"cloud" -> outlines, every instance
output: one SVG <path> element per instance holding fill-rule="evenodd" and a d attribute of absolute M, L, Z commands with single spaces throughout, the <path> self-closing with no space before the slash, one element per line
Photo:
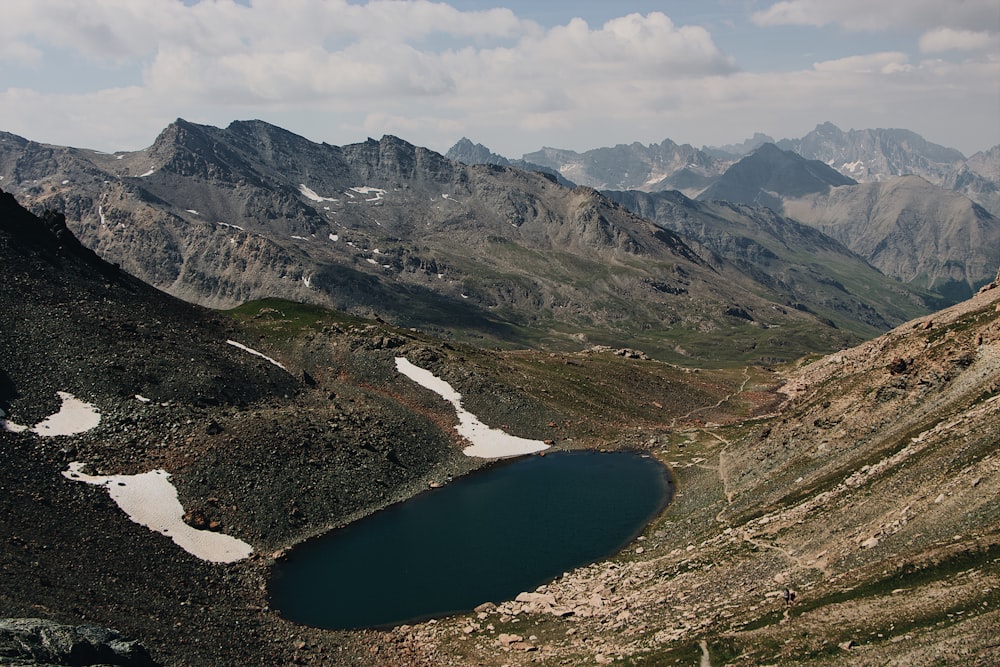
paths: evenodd
<path fill-rule="evenodd" d="M 870 54 L 849 57 L 816 63 L 813 68 L 818 72 L 832 72 L 866 74 L 876 73 L 889 74 L 910 69 L 909 60 L 906 54 L 899 52 L 884 52 L 880 53 Z"/>
<path fill-rule="evenodd" d="M 363 4 L 339 0 L 204 0 L 195 3 L 165 0 L 125 0 L 4 0 L 4 20 L 0 27 L 0 67 L 34 68 L 58 82 L 52 48 L 93 62 L 105 85 L 127 69 L 129 86 L 106 88 L 74 80 L 75 95 L 27 91 L 29 76 L 19 78 L 20 89 L 0 90 L 0 127 L 37 140 L 110 150 L 145 147 L 175 117 L 222 126 L 237 118 L 263 118 L 314 139 L 346 143 L 387 133 L 442 151 L 464 134 L 512 157 L 548 144 L 581 149 L 635 140 L 722 143 L 741 140 L 758 130 L 777 136 L 801 136 L 822 119 L 845 125 L 909 127 L 940 143 L 980 149 L 985 141 L 997 142 L 995 82 L 1000 79 L 1000 59 L 987 57 L 949 64 L 892 51 L 847 55 L 797 71 L 749 72 L 719 48 L 707 28 L 677 24 L 664 13 L 628 14 L 594 26 L 579 18 L 547 29 L 506 9 L 463 11 L 441 2 L 376 0 Z M 897 20 L 920 24 L 925 54 L 981 44 L 990 21 L 967 27 L 984 3 L 913 0 L 816 2 L 799 0 L 775 3 L 754 17 L 759 22 L 882 28 Z"/>
<path fill-rule="evenodd" d="M 985 27 L 995 33 L 1000 27 L 1000 18 L 995 0 L 968 0 L 952 1 L 930 0 L 840 0 L 784 0 L 752 15 L 752 22 L 762 26 L 791 25 L 825 26 L 833 24 L 851 30 L 883 31 L 905 27 L 929 30 L 945 27 L 961 30 L 981 30 Z"/>
<path fill-rule="evenodd" d="M 949 28 L 939 28 L 925 33 L 920 37 L 919 44 L 920 51 L 926 53 L 937 53 L 956 50 L 961 51 L 981 51 L 989 49 L 996 50 L 1000 45 L 1000 41 L 996 33 L 992 34 L 983 31 L 957 30 Z"/>

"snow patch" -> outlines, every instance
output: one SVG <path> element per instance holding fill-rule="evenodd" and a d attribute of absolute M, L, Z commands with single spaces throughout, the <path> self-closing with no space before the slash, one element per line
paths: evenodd
<path fill-rule="evenodd" d="M 67 179 L 65 179 L 61 181 L 62 186 L 63 185 L 66 185 L 70 183 L 71 182 Z"/>
<path fill-rule="evenodd" d="M 353 192 L 363 195 L 374 195 L 373 197 L 367 198 L 363 201 L 370 202 L 382 201 L 387 191 L 383 189 L 367 186 L 362 186 L 358 187 L 351 187 L 349 192 L 345 193 L 352 197 L 355 196 L 350 193 Z"/>
<path fill-rule="evenodd" d="M 135 394 L 134 397 L 137 400 L 143 403 L 150 403 L 151 401 L 152 400 L 139 394 Z"/>
<path fill-rule="evenodd" d="M 339 235 L 331 233 L 328 236 L 329 240 L 336 242 L 339 240 Z"/>
<path fill-rule="evenodd" d="M 311 277 L 309 276 L 302 276 L 302 281 L 305 286 L 307 289 L 311 288 Z"/>
<path fill-rule="evenodd" d="M 100 421 L 100 411 L 94 406 L 81 400 L 66 392 L 56 392 L 62 401 L 60 410 L 32 427 L 23 426 L 0 418 L 0 430 L 17 433 L 28 431 L 44 437 L 50 437 L 68 435 L 74 435 L 88 431 L 96 427 Z"/>
<path fill-rule="evenodd" d="M 541 451 L 550 448 L 545 442 L 513 436 L 501 430 L 492 428 L 484 424 L 474 415 L 465 410 L 461 403 L 461 394 L 454 390 L 449 383 L 437 377 L 427 370 L 414 365 L 404 357 L 396 357 L 395 362 L 398 371 L 420 385 L 436 393 L 453 405 L 459 418 L 458 433 L 474 444 L 463 449 L 464 454 L 471 457 L 488 458 L 503 458 L 524 455 Z"/>
<path fill-rule="evenodd" d="M 325 201 L 334 202 L 340 201 L 336 198 L 324 197 L 318 194 L 313 190 L 304 184 L 299 184 L 299 190 L 302 195 L 311 200 L 320 203 Z"/>
<path fill-rule="evenodd" d="M 98 212 L 101 223 L 102 226 L 106 226 L 107 222 L 105 216 L 103 212 L 103 206 L 99 204 Z"/>
<path fill-rule="evenodd" d="M 183 522 L 184 509 L 179 501 L 176 489 L 169 480 L 170 474 L 161 469 L 135 475 L 90 476 L 81 472 L 85 464 L 73 461 L 62 475 L 68 479 L 105 487 L 114 501 L 128 516 L 132 521 L 171 538 L 181 548 L 202 560 L 221 563 L 229 563 L 248 558 L 254 550 L 246 542 L 225 534 L 196 529 Z"/>
<path fill-rule="evenodd" d="M 186 212 L 190 213 L 194 215 L 200 215 L 198 211 L 193 209 L 186 209 Z"/>
<path fill-rule="evenodd" d="M 222 222 L 221 221 L 216 224 L 225 227 L 233 228 L 242 231 L 246 231 L 243 227 L 233 224 Z"/>
<path fill-rule="evenodd" d="M 305 237 L 302 236 L 292 235 L 291 238 L 299 240 L 308 241 L 309 239 Z"/>
<path fill-rule="evenodd" d="M 288 370 L 282 364 L 270 357 L 265 355 L 262 353 L 233 340 L 227 340 L 226 342 L 231 345 L 251 354 L 262 358 L 283 370 Z"/>
<path fill-rule="evenodd" d="M 144 173 L 139 175 L 139 177 L 146 177 L 152 175 L 156 171 L 155 167 L 151 167 L 148 171 Z"/>

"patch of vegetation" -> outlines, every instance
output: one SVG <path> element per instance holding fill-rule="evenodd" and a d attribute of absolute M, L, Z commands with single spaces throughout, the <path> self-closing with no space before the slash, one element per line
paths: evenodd
<path fill-rule="evenodd" d="M 235 319 L 248 325 L 262 333 L 266 333 L 275 339 L 287 339 L 322 330 L 323 326 L 338 325 L 355 325 L 366 323 L 363 319 L 323 307 L 275 298 L 269 298 L 247 302 L 226 312 Z"/>

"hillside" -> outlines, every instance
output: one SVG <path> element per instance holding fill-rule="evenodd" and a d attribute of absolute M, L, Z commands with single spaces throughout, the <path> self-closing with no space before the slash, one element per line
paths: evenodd
<path fill-rule="evenodd" d="M 726 202 L 704 202 L 688 199 L 678 192 L 645 193 L 633 191 L 604 193 L 631 210 L 701 244 L 752 275 L 776 292 L 785 296 L 785 304 L 798 309 L 808 309 L 842 327 L 852 327 L 852 322 L 865 321 L 874 335 L 891 327 L 893 322 L 908 320 L 930 305 L 944 306 L 946 300 L 928 291 L 923 291 L 891 281 L 839 241 L 807 225 L 779 215 L 770 209 Z"/>
<path fill-rule="evenodd" d="M 147 150 L 110 155 L 7 138 L 0 145 L 3 182 L 31 210 L 59 209 L 85 245 L 142 279 L 174 295 L 210 307 L 228 308 L 253 298 L 278 297 L 317 304 L 465 340 L 488 341 L 503 346 L 577 350 L 590 345 L 636 346 L 660 358 L 705 365 L 722 360 L 790 360 L 808 351 L 836 349 L 874 334 L 871 317 L 853 318 L 852 313 L 879 305 L 852 294 L 836 328 L 810 312 L 824 308 L 799 295 L 807 310 L 786 308 L 787 297 L 759 276 L 681 238 L 667 226 L 645 220 L 589 188 L 564 188 L 543 174 L 494 165 L 463 165 L 394 137 L 340 147 L 318 144 L 260 121 L 236 122 L 224 130 L 177 120 Z M 888 311 L 877 314 L 889 327 L 903 319 Z"/>
<path fill-rule="evenodd" d="M 635 447 L 641 442 L 670 463 L 677 476 L 678 498 L 639 540 L 614 559 L 570 572 L 521 601 L 502 603 L 495 612 L 393 632 L 392 637 L 413 637 L 447 661 L 473 658 L 487 665 L 543 663 L 793 665 L 868 664 L 994 664 L 1000 659 L 998 595 L 1000 580 L 1000 509 L 995 501 L 1000 485 L 995 445 L 1000 434 L 1000 284 L 995 283 L 970 301 L 908 324 L 862 346 L 805 364 L 783 376 L 780 392 L 787 400 L 768 417 L 728 426 L 698 425 L 634 434 Z M 503 652 L 502 632 L 529 638 L 529 651 Z M 793 605 L 782 601 L 786 588 L 797 593 Z"/>
<path fill-rule="evenodd" d="M 229 314 L 202 310 L 144 286 L 75 243 L 58 215 L 36 220 L 6 196 L 0 199 L 0 296 L 5 424 L 32 424 L 58 408 L 55 391 L 70 392 L 99 410 L 99 424 L 75 435 L 0 431 L 0 517 L 9 546 L 0 552 L 0 602 L 6 615 L 108 627 L 143 644 L 161 664 L 488 665 L 620 663 L 809 664 L 995 664 L 1000 578 L 1000 474 L 995 449 L 1000 430 L 1000 282 L 993 282 L 969 301 L 912 321 L 855 348 L 785 367 L 695 371 L 608 350 L 556 353 L 486 351 L 300 304 L 274 300 L 248 304 Z M 552 439 L 556 449 L 593 448 L 642 450 L 671 466 L 677 490 L 673 503 L 619 556 L 568 572 L 531 595 L 477 612 L 388 630 L 333 632 L 293 625 L 267 607 L 267 573 L 286 547 L 488 463 L 461 455 L 455 411 L 437 395 L 399 377 L 392 359 L 402 355 L 453 384 L 478 416 L 524 437 Z M 208 563 L 126 517 L 105 492 L 62 475 L 77 460 L 92 474 L 127 475 L 165 469 L 193 523 L 199 519 L 253 546 L 254 556 L 231 564 Z M 780 600 L 786 586 L 798 592 L 793 607 Z"/>
<path fill-rule="evenodd" d="M 1000 220 L 962 195 L 934 186 L 919 176 L 906 176 L 876 183 L 859 184 L 799 198 L 787 198 L 784 204 L 784 213 L 841 241 L 886 274 L 908 284 L 935 291 L 955 301 L 966 298 L 991 279 L 1000 260 Z"/>

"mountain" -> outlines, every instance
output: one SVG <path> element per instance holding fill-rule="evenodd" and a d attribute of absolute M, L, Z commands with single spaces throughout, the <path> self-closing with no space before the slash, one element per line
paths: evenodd
<path fill-rule="evenodd" d="M 491 164 L 502 166 L 513 167 L 526 171 L 534 171 L 550 175 L 561 185 L 572 188 L 577 185 L 568 180 L 558 171 L 549 167 L 529 162 L 523 159 L 510 160 L 489 150 L 485 145 L 478 143 L 474 144 L 471 140 L 463 137 L 444 154 L 448 159 L 468 165 Z"/>
<path fill-rule="evenodd" d="M 703 202 L 689 199 L 677 191 L 649 193 L 608 191 L 607 196 L 639 214 L 699 243 L 751 275 L 774 292 L 785 295 L 785 305 L 813 312 L 842 326 L 850 326 L 851 321 L 863 321 L 876 330 L 890 329 L 892 322 L 908 319 L 927 306 L 939 307 L 948 302 L 928 292 L 922 292 L 889 279 L 839 241 L 814 228 L 778 214 L 771 209 L 721 201 Z"/>
<path fill-rule="evenodd" d="M 653 191 L 669 189 L 679 189 L 690 195 L 704 189 L 728 164 L 687 144 L 679 145 L 667 139 L 659 144 L 644 145 L 638 142 L 591 150 L 581 154 L 569 150 L 546 148 L 523 156 L 524 160 L 554 169 L 575 183 L 603 190 L 630 190 Z"/>
<path fill-rule="evenodd" d="M 761 146 L 753 152 L 728 168 L 723 175 L 697 196 L 700 201 L 720 200 L 768 207 L 780 212 L 783 199 L 827 191 L 831 188 L 856 183 L 820 161 L 808 160 L 795 153 L 768 143 Z"/>
<path fill-rule="evenodd" d="M 1000 144 L 986 151 L 978 152 L 970 157 L 959 168 L 944 179 L 941 185 L 964 195 L 973 201 L 979 204 L 996 216 L 1000 217 Z"/>
<path fill-rule="evenodd" d="M 468 165 L 481 164 L 494 164 L 502 166 L 511 166 L 511 161 L 504 157 L 491 151 L 487 147 L 480 143 L 474 143 L 467 138 L 463 137 L 445 153 L 445 157 L 454 161 L 463 163 Z"/>
<path fill-rule="evenodd" d="M 703 146 L 702 151 L 721 159 L 733 162 L 757 149 L 764 144 L 769 143 L 776 143 L 775 139 L 768 135 L 760 132 L 755 132 L 753 136 L 739 144 L 729 144 L 715 147 Z"/>
<path fill-rule="evenodd" d="M 887 275 L 911 286 L 940 293 L 952 303 L 965 299 L 992 278 L 1000 261 L 1000 221 L 984 209 L 956 192 L 935 186 L 918 176 L 899 177 L 875 183 L 858 184 L 818 160 L 810 160 L 767 143 L 729 168 L 720 179 L 698 196 L 700 200 L 722 200 L 766 207 L 809 225 L 834 238 Z"/>
<path fill-rule="evenodd" d="M 797 140 L 787 139 L 777 142 L 780 148 L 793 151 L 808 159 L 820 160 L 858 181 L 871 182 L 906 175 L 918 175 L 935 184 L 941 184 L 966 158 L 961 152 L 928 141 L 914 132 L 903 129 L 872 129 L 843 131 L 831 122 L 818 124 L 814 130 Z"/>
<path fill-rule="evenodd" d="M 954 301 L 965 299 L 991 280 L 1000 261 L 1000 220 L 962 195 L 933 185 L 918 176 L 905 176 L 885 181 L 835 188 L 827 192 L 786 199 L 783 209 L 787 215 L 810 225 L 839 240 L 884 272 L 908 284 L 935 291 Z"/>
<path fill-rule="evenodd" d="M 706 249 L 691 246 L 673 231 L 638 216 L 589 188 L 565 189 L 543 174 L 495 165 L 464 165 L 391 136 L 342 147 L 319 144 L 259 121 L 236 122 L 223 130 L 179 120 L 164 130 L 148 150 L 110 155 L 7 138 L 0 143 L 3 182 L 32 210 L 59 209 L 86 246 L 146 281 L 179 297 L 213 307 L 230 307 L 247 300 L 272 296 L 325 305 L 447 335 L 522 347 L 539 345 L 576 349 L 585 341 L 619 347 L 637 345 L 661 357 L 704 363 L 726 353 L 742 359 L 791 359 L 807 350 L 833 349 L 876 333 L 870 315 L 853 321 L 843 315 L 868 308 L 857 303 L 838 312 L 836 329 L 828 319 L 785 305 L 788 295 Z M 896 323 L 897 315 L 881 313 L 882 322 Z M 720 346 L 722 339 L 741 343 Z"/>
<path fill-rule="evenodd" d="M 11 620 L 0 620 L 0 646 L 15 664 L 104 662 L 177 665 L 306 665 L 402 667 L 449 664 L 601 664 L 622 657 L 635 664 L 997 664 L 996 628 L 1000 626 L 1000 471 L 995 454 L 1000 428 L 1000 276 L 967 301 L 911 321 L 861 345 L 779 367 L 684 368 L 598 348 L 571 352 L 482 349 L 298 303 L 269 299 L 224 314 L 185 303 L 146 286 L 76 243 L 58 213 L 36 219 L 3 194 L 0 201 L 0 324 L 4 419 L 29 424 L 60 408 L 53 391 L 69 392 L 99 409 L 100 421 L 88 431 L 58 436 L 0 430 L 0 601 Z M 491 463 L 463 456 L 454 406 L 395 371 L 400 355 L 448 381 L 481 420 L 525 437 L 551 439 L 555 449 L 617 449 L 641 452 L 668 464 L 677 492 L 669 505 L 616 556 L 567 571 L 536 590 L 434 621 L 366 631 L 330 631 L 293 624 L 272 609 L 267 595 L 275 564 L 292 546 Z M 154 469 L 169 481 L 193 525 L 199 516 L 219 533 L 250 543 L 252 557 L 226 564 L 205 561 L 125 515 L 110 493 Z M 73 461 L 119 480 L 107 487 L 87 485 L 64 476 Z M 384 543 L 403 569 L 412 554 Z M 254 354 L 226 341 L 251 343 Z"/>
<path fill-rule="evenodd" d="M 819 125 L 812 131 L 800 139 L 785 139 L 777 142 L 779 147 L 796 152 L 804 157 L 825 162 L 842 173 L 860 182 L 876 182 L 909 175 L 920 176 L 932 184 L 958 192 L 984 207 L 994 215 L 1000 215 L 1000 146 L 976 154 L 968 159 L 959 151 L 930 142 L 914 132 L 903 129 L 872 129 L 843 131 L 832 123 L 826 122 Z"/>

